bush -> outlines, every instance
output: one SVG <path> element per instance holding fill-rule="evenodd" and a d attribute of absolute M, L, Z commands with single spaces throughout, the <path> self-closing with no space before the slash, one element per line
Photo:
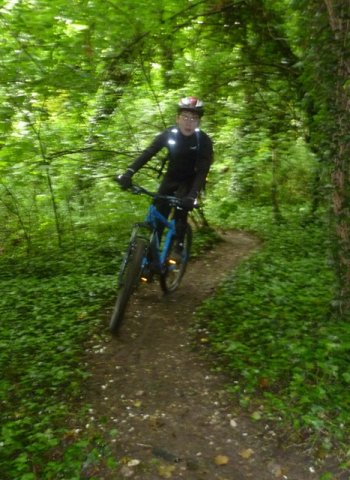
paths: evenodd
<path fill-rule="evenodd" d="M 332 286 L 336 283 L 329 265 L 325 225 L 311 225 L 303 227 L 290 223 L 278 228 L 271 225 L 264 230 L 265 243 L 264 248 L 239 267 L 221 287 L 215 297 L 208 300 L 198 312 L 198 328 L 206 330 L 211 347 L 219 357 L 219 364 L 227 369 L 232 379 L 230 391 L 235 393 L 243 404 L 262 405 L 266 416 L 272 418 L 281 418 L 297 432 L 312 435 L 313 441 L 319 440 L 323 448 L 329 449 L 341 444 L 345 447 L 350 426 L 350 405 L 347 394 L 350 384 L 349 363 L 350 339 L 350 328 L 348 324 L 331 320 L 330 307 L 333 297 Z"/>

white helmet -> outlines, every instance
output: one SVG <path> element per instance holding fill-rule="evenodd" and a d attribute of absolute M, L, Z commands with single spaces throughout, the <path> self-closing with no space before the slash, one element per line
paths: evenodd
<path fill-rule="evenodd" d="M 198 98 L 193 96 L 189 96 L 189 97 L 182 98 L 178 104 L 178 112 L 185 111 L 190 111 L 196 113 L 201 117 L 203 115 L 204 111 L 203 106 L 203 102 L 199 99 Z"/>

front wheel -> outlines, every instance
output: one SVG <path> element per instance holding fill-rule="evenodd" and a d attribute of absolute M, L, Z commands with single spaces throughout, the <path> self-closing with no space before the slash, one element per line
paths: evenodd
<path fill-rule="evenodd" d="M 109 329 L 112 334 L 117 334 L 122 323 L 127 305 L 130 297 L 138 285 L 142 269 L 142 265 L 146 250 L 147 243 L 144 239 L 136 238 L 131 248 L 125 261 L 125 265 L 119 281 L 119 286 L 118 293 L 114 309 L 110 320 Z"/>
<path fill-rule="evenodd" d="M 160 279 L 160 286 L 164 293 L 170 293 L 177 289 L 186 270 L 187 264 L 189 260 L 190 253 L 192 244 L 192 230 L 190 225 L 187 225 L 186 232 L 184 239 L 184 246 L 181 255 L 174 256 L 175 260 L 172 257 L 172 249 L 174 246 L 173 244 L 171 248 L 167 257 L 165 271 L 161 274 Z"/>

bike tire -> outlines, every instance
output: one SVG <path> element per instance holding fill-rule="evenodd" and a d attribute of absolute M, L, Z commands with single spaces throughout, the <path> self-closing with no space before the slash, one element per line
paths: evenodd
<path fill-rule="evenodd" d="M 142 267 L 143 259 L 146 251 L 147 241 L 141 238 L 136 238 L 130 252 L 122 277 L 120 280 L 118 293 L 113 312 L 111 316 L 109 327 L 110 332 L 115 335 L 119 332 L 124 316 L 129 299 L 137 287 L 139 283 Z"/>
<path fill-rule="evenodd" d="M 169 249 L 169 253 L 167 257 L 165 271 L 160 276 L 160 286 L 164 293 L 170 293 L 176 290 L 178 287 L 186 270 L 189 259 L 192 243 L 192 229 L 190 225 L 187 225 L 186 231 L 184 239 L 184 245 L 183 252 L 181 260 L 174 265 L 170 264 L 169 261 L 171 258 L 171 252 L 172 248 Z"/>

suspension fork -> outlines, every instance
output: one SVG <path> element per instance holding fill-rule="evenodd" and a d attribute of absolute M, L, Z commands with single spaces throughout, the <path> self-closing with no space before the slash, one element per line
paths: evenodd
<path fill-rule="evenodd" d="M 148 233 L 151 229 L 150 225 L 146 222 L 141 222 L 143 223 L 138 223 L 134 224 L 130 237 L 127 249 L 124 255 L 120 269 L 119 276 L 119 282 L 121 282 L 127 264 L 130 256 L 134 248 L 135 248 L 136 238 L 140 237 L 148 240 L 148 235 L 141 234 L 141 230 L 147 228 Z"/>
<path fill-rule="evenodd" d="M 160 260 L 162 265 L 164 265 L 170 250 L 176 233 L 176 229 L 175 220 L 173 219 L 168 222 L 168 228 L 164 241 L 163 247 L 161 252 L 160 253 Z"/>

